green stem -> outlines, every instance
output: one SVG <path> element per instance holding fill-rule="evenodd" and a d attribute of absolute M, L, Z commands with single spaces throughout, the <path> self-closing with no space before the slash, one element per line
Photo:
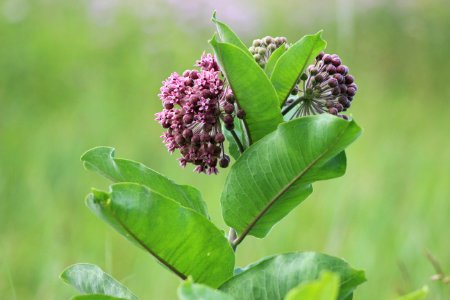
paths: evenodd
<path fill-rule="evenodd" d="M 230 227 L 228 236 L 228 240 L 231 247 L 232 247 L 233 251 L 236 251 L 236 246 L 238 246 L 234 244 L 234 241 L 237 237 L 237 233 L 234 229 Z"/>
<path fill-rule="evenodd" d="M 285 115 L 290 111 L 298 104 L 305 99 L 303 98 L 305 97 L 301 96 L 288 106 L 282 109 L 282 115 Z"/>
<path fill-rule="evenodd" d="M 242 154 L 245 150 L 245 149 L 242 143 L 236 133 L 235 130 L 230 130 L 231 133 L 233 137 L 236 142 L 239 149 L 239 152 Z"/>

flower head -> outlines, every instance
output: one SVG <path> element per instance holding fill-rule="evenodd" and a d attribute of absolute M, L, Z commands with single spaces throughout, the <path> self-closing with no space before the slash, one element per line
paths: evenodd
<path fill-rule="evenodd" d="M 288 49 L 287 39 L 284 37 L 276 37 L 274 38 L 270 36 L 267 36 L 261 39 L 254 40 L 252 45 L 249 49 L 258 64 L 263 68 L 264 68 L 272 53 L 277 49 L 282 46 Z"/>
<path fill-rule="evenodd" d="M 338 55 L 334 54 L 326 54 L 322 52 L 316 57 L 315 64 L 309 66 L 306 74 L 302 74 L 299 80 L 299 84 L 291 91 L 291 96 L 285 105 L 284 112 L 289 111 L 294 107 L 297 107 L 291 117 L 293 118 L 299 116 L 314 114 L 329 113 L 347 119 L 347 116 L 339 113 L 346 111 L 350 107 L 357 90 L 357 86 L 354 82 L 354 77 L 349 74 L 349 68 L 343 64 Z M 299 85 L 303 79 L 303 90 Z"/>
<path fill-rule="evenodd" d="M 232 129 L 235 113 L 234 97 L 230 90 L 224 87 L 224 83 L 220 76 L 220 69 L 213 55 L 204 53 L 201 58 L 196 64 L 201 70 L 187 70 L 181 75 L 173 72 L 163 83 L 159 96 L 165 109 L 156 114 L 156 119 L 167 131 L 163 133 L 162 137 L 166 146 L 171 154 L 178 148 L 182 156 L 179 160 L 181 166 L 185 167 L 189 163 L 196 165 L 195 171 L 211 174 L 218 174 L 217 164 L 224 168 L 228 166 L 230 158 L 225 154 L 223 145 L 225 138 L 220 127 L 222 118 L 227 129 Z"/>

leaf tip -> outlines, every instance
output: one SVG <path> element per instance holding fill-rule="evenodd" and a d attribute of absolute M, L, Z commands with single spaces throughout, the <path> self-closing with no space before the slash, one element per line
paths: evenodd
<path fill-rule="evenodd" d="M 105 204 L 107 205 L 110 201 L 110 195 L 107 193 L 103 191 L 92 188 L 91 191 L 91 193 L 87 195 L 86 202 L 89 207 L 89 204 Z"/>
<path fill-rule="evenodd" d="M 215 23 L 217 22 L 216 14 L 216 10 L 213 10 L 212 17 L 211 16 L 211 21 Z"/>
<path fill-rule="evenodd" d="M 90 170 L 88 165 L 87 164 L 93 157 L 101 155 L 106 155 L 111 158 L 115 158 L 115 148 L 107 146 L 98 146 L 88 150 L 84 153 L 82 155 L 79 160 L 84 163 L 84 167 L 88 170 Z"/>
<path fill-rule="evenodd" d="M 218 42 L 217 39 L 217 33 L 214 33 L 210 40 L 207 42 L 214 47 L 216 46 Z"/>

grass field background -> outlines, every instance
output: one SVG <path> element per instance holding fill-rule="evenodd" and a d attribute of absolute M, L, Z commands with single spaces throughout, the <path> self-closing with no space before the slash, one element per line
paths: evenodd
<path fill-rule="evenodd" d="M 316 184 L 314 194 L 276 226 L 265 240 L 249 238 L 238 249 L 237 262 L 241 267 L 273 253 L 314 250 L 342 257 L 355 267 L 366 270 L 368 281 L 355 293 L 355 299 L 369 300 L 392 299 L 397 295 L 428 284 L 432 291 L 430 299 L 450 299 L 450 287 L 429 281 L 434 271 L 424 254 L 426 250 L 434 255 L 446 272 L 450 273 L 450 43 L 450 10 L 447 1 L 348 1 L 291 1 L 263 4 L 257 2 L 221 1 L 110 1 L 0 0 L 0 299 L 68 299 L 76 292 L 59 280 L 58 275 L 68 265 L 78 262 L 96 263 L 125 283 L 143 299 L 174 299 L 179 281 L 144 252 L 129 243 L 92 214 L 83 204 L 90 187 L 107 188 L 108 182 L 84 170 L 78 158 L 84 151 L 100 144 L 117 148 L 117 156 L 140 161 L 181 183 L 194 185 L 200 189 L 207 201 L 212 219 L 224 230 L 218 198 L 227 173 L 209 177 L 192 173 L 191 168 L 179 169 L 175 156 L 169 156 L 160 139 L 161 127 L 152 119 L 161 106 L 157 96 L 161 81 L 172 72 L 190 68 L 203 51 L 211 51 L 207 42 L 214 30 L 209 20 L 213 9 L 241 35 L 246 43 L 266 35 L 285 35 L 292 42 L 304 35 L 323 29 L 329 52 L 338 53 L 354 74 L 359 90 L 350 112 L 364 130 L 364 134 L 348 151 L 348 168 L 345 177 Z"/>

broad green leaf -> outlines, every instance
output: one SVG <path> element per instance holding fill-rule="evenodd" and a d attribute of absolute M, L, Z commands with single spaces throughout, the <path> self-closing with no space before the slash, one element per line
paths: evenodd
<path fill-rule="evenodd" d="M 142 185 L 131 183 L 120 183 L 112 185 L 109 193 L 94 191 L 87 197 L 87 205 L 95 214 L 111 225 L 123 235 L 151 254 L 161 263 L 182 279 L 192 276 L 195 282 L 202 283 L 216 287 L 227 279 L 232 276 L 234 264 L 234 253 L 223 233 L 204 217 L 193 210 L 182 206 L 176 202 Z"/>
<path fill-rule="evenodd" d="M 428 288 L 429 287 L 425 286 L 420 289 L 411 293 L 397 298 L 396 300 L 422 300 L 426 298 L 428 294 Z"/>
<path fill-rule="evenodd" d="M 265 71 L 268 77 L 270 78 L 274 69 L 276 64 L 281 56 L 286 52 L 286 47 L 284 43 L 283 45 L 278 48 L 271 54 L 267 63 L 265 67 Z"/>
<path fill-rule="evenodd" d="M 72 300 L 125 300 L 127 299 L 121 298 L 119 298 L 111 296 L 98 294 L 94 294 L 90 295 L 81 295 L 73 297 Z"/>
<path fill-rule="evenodd" d="M 288 50 L 279 58 L 275 66 L 270 79 L 277 92 L 279 100 L 279 105 L 283 105 L 300 76 L 310 61 L 320 53 L 326 46 L 326 42 L 321 37 L 321 31 L 314 35 L 306 35 L 294 44 L 290 46 Z"/>
<path fill-rule="evenodd" d="M 192 283 L 189 279 L 181 285 L 178 290 L 178 296 L 180 300 L 233 300 L 232 297 L 218 290 L 213 289 L 205 285 Z"/>
<path fill-rule="evenodd" d="M 329 271 L 334 273 L 340 277 L 341 281 L 339 288 L 339 293 L 338 300 L 343 300 L 351 294 L 355 288 L 366 280 L 363 271 L 356 270 L 352 268 L 344 261 L 338 258 L 319 253 L 309 252 L 304 252 L 300 253 L 294 253 L 284 254 L 266 258 L 261 261 L 247 267 L 245 271 L 233 277 L 223 284 L 219 289 L 232 296 L 237 300 L 282 300 L 290 290 L 296 287 L 301 283 L 318 279 L 320 274 L 324 271 Z"/>
<path fill-rule="evenodd" d="M 138 299 L 129 289 L 106 273 L 102 269 L 95 265 L 81 263 L 70 266 L 64 270 L 61 275 L 61 279 L 75 288 L 82 293 L 87 294 L 97 294 L 116 297 L 121 299 L 136 300 Z M 97 299 L 103 299 L 102 297 Z"/>
<path fill-rule="evenodd" d="M 191 208 L 203 215 L 207 216 L 207 211 L 206 204 L 203 200 L 199 191 L 191 186 L 179 185 L 162 175 L 140 163 L 130 160 L 115 158 L 115 149 L 110 147 L 96 147 L 86 152 L 81 158 L 86 169 L 96 172 L 114 182 L 132 182 L 144 185 L 168 198 L 173 200 L 186 207 Z"/>
<path fill-rule="evenodd" d="M 331 115 L 324 114 L 313 116 L 303 117 L 280 125 L 277 130 L 247 149 L 239 159 L 232 167 L 228 175 L 221 198 L 224 221 L 239 233 L 238 243 L 248 234 L 261 238 L 269 232 L 272 226 L 284 217 L 308 196 L 312 191 L 311 183 L 344 175 L 346 159 L 343 150 L 355 140 L 360 134 L 361 130 L 354 121 L 347 121 Z"/>
<path fill-rule="evenodd" d="M 233 31 L 229 26 L 224 23 L 217 20 L 216 16 L 216 12 L 214 11 L 212 18 L 212 22 L 216 25 L 216 28 L 220 39 L 224 42 L 235 45 L 239 48 L 250 57 L 253 59 L 252 55 L 246 46 L 241 40 Z"/>
<path fill-rule="evenodd" d="M 210 42 L 214 50 L 217 60 L 229 83 L 240 107 L 246 112 L 245 122 L 249 129 L 250 143 L 255 142 L 276 129 L 278 124 L 282 123 L 283 121 L 276 92 L 267 76 L 261 68 L 252 57 L 248 57 L 243 50 L 231 44 L 218 42 L 215 35 Z"/>
<path fill-rule="evenodd" d="M 339 276 L 329 272 L 323 272 L 318 280 L 306 283 L 302 283 L 297 287 L 289 291 L 285 299 L 286 300 L 336 300 L 338 295 L 339 289 L 339 283 L 340 281 Z"/>

